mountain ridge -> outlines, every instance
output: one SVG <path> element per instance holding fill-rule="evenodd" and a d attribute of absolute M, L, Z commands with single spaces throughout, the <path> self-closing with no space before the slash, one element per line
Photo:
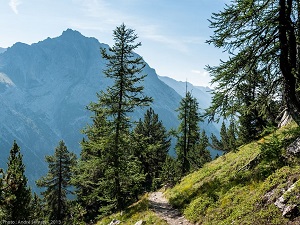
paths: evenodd
<path fill-rule="evenodd" d="M 0 105 L 2 109 L 0 113 L 0 145 L 4 156 L 0 161 L 0 167 L 5 167 L 5 161 L 14 139 L 18 143 L 24 156 L 27 174 L 31 184 L 34 185 L 34 181 L 46 172 L 47 168 L 43 156 L 52 154 L 59 140 L 63 139 L 70 150 L 78 154 L 80 150 L 79 142 L 85 136 L 79 132 L 90 122 L 91 113 L 85 109 L 88 103 L 97 101 L 96 93 L 110 85 L 112 81 L 106 78 L 102 72 L 106 65 L 100 54 L 100 48 L 108 48 L 109 46 L 100 42 L 96 39 L 83 36 L 80 32 L 69 29 L 63 32 L 61 36 L 44 40 L 30 45 L 19 42 L 0 54 Z M 151 106 L 160 117 L 167 129 L 178 127 L 177 114 L 175 110 L 179 104 L 181 97 L 178 93 L 158 78 L 155 70 L 147 64 L 143 72 L 148 75 L 144 80 L 145 94 L 154 97 L 154 102 Z M 132 116 L 134 120 L 142 118 L 146 108 L 137 110 Z"/>

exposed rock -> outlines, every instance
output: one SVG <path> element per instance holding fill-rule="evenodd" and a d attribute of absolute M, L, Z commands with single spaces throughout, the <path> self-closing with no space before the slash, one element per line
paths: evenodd
<path fill-rule="evenodd" d="M 121 221 L 114 219 L 108 224 L 111 225 L 117 225 L 121 223 Z"/>
<path fill-rule="evenodd" d="M 141 225 L 145 224 L 145 221 L 141 220 L 137 222 L 136 221 L 135 225 Z"/>
<path fill-rule="evenodd" d="M 296 204 L 292 204 L 294 205 L 289 205 L 286 207 L 285 208 L 282 214 L 282 216 L 287 217 L 289 217 L 295 215 L 297 213 L 298 209 Z"/>
<path fill-rule="evenodd" d="M 297 138 L 297 139 L 288 146 L 286 151 L 287 153 L 287 155 L 298 155 L 300 152 L 300 137 Z"/>
<path fill-rule="evenodd" d="M 291 122 L 292 121 L 293 121 L 292 117 L 291 116 L 288 112 L 286 108 L 281 114 L 282 115 L 283 113 L 283 116 L 282 116 L 278 125 L 279 128 L 285 126 Z"/>
<path fill-rule="evenodd" d="M 278 198 L 274 204 L 282 211 L 282 216 L 285 217 L 293 217 L 298 215 L 299 210 L 296 204 L 289 205 L 284 197 L 285 196 L 290 192 L 296 187 L 296 183 L 294 183 L 288 190 L 283 193 L 283 195 Z"/>

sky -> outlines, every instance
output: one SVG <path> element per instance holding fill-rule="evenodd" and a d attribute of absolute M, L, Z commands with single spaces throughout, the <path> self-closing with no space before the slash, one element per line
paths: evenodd
<path fill-rule="evenodd" d="M 222 10 L 229 0 L 0 0 L 0 47 L 8 48 L 17 42 L 32 44 L 43 40 L 48 37 L 52 38 L 60 36 L 64 30 L 70 28 L 78 31 L 84 36 L 97 38 L 102 43 L 113 45 L 112 33 L 115 28 L 123 23 L 128 27 L 135 30 L 142 45 L 136 50 L 151 67 L 155 69 L 158 75 L 170 77 L 180 81 L 187 81 L 195 85 L 211 87 L 209 74 L 205 69 L 205 65 L 217 65 L 226 55 L 223 51 L 205 43 L 213 33 L 208 21 L 213 13 Z"/>

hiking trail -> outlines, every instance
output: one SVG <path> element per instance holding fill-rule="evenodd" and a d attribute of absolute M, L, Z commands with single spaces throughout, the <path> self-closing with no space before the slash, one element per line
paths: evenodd
<path fill-rule="evenodd" d="M 149 194 L 149 202 L 150 206 L 156 214 L 164 220 L 170 225 L 193 225 L 193 224 L 186 220 L 177 209 L 172 208 L 172 207 L 168 202 L 168 201 L 164 196 L 162 192 L 154 192 Z"/>

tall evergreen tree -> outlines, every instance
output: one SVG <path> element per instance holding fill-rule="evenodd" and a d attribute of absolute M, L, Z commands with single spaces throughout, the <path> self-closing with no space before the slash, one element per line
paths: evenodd
<path fill-rule="evenodd" d="M 226 151 L 230 151 L 229 138 L 227 130 L 227 128 L 224 121 L 223 121 L 221 126 L 220 133 L 221 141 L 222 149 L 219 150 L 225 151 L 228 152 Z"/>
<path fill-rule="evenodd" d="M 232 119 L 228 128 L 226 126 L 224 121 L 223 121 L 221 126 L 220 135 L 221 139 L 219 141 L 218 139 L 213 133 L 211 136 L 211 147 L 218 150 L 225 151 L 223 152 L 235 151 L 237 147 L 237 131 L 236 126 L 233 119 Z"/>
<path fill-rule="evenodd" d="M 62 223 L 65 219 L 67 215 L 67 195 L 71 193 L 70 189 L 71 168 L 76 164 L 76 158 L 75 154 L 68 151 L 67 147 L 63 141 L 60 141 L 58 145 L 55 150 L 54 155 L 46 156 L 45 159 L 48 164 L 49 169 L 47 175 L 43 177 L 36 182 L 38 186 L 46 188 L 46 190 L 42 192 L 43 197 L 45 198 L 48 215 L 50 220 L 56 220 Z"/>
<path fill-rule="evenodd" d="M 181 170 L 183 176 L 189 171 L 191 166 L 191 162 L 189 158 L 189 152 L 194 151 L 196 146 L 199 141 L 199 127 L 198 125 L 201 119 L 199 113 L 199 108 L 197 100 L 192 96 L 190 92 L 186 92 L 186 96 L 181 100 L 179 108 L 177 110 L 179 113 L 178 117 L 181 122 L 178 129 L 178 138 L 176 146 L 176 150 Z"/>
<path fill-rule="evenodd" d="M 27 185 L 27 179 L 25 175 L 25 165 L 23 164 L 22 157 L 19 146 L 17 144 L 15 140 L 11 149 L 9 157 L 8 156 L 7 170 L 5 173 L 3 187 L 3 198 L 4 202 L 3 206 L 3 210 L 5 214 L 5 220 L 10 221 L 24 221 L 30 219 L 30 213 L 31 191 Z"/>
<path fill-rule="evenodd" d="M 279 114 L 278 107 L 273 108 L 274 103 L 287 107 L 294 120 L 299 124 L 300 120 L 299 82 L 300 68 L 299 45 L 295 44 L 300 41 L 300 22 L 299 11 L 300 13 L 299 1 L 287 0 L 269 0 L 265 1 L 253 0 L 234 0 L 224 8 L 221 12 L 213 14 L 211 21 L 211 27 L 215 29 L 214 34 L 208 42 L 229 52 L 230 58 L 226 61 L 222 61 L 219 66 L 207 68 L 213 78 L 212 82 L 217 84 L 213 96 L 212 105 L 208 110 L 208 114 L 212 119 L 218 115 L 236 114 L 241 105 L 241 101 L 246 104 L 239 93 L 245 90 L 245 85 L 252 85 L 254 80 L 256 88 L 254 98 L 247 107 L 249 111 L 256 109 L 259 115 L 265 116 L 268 113 L 275 113 Z M 243 113 L 245 116 L 250 114 Z"/>
<path fill-rule="evenodd" d="M 105 171 L 111 162 L 110 152 L 107 150 L 111 148 L 111 144 L 113 141 L 111 135 L 113 131 L 113 127 L 110 121 L 106 120 L 106 115 L 92 103 L 88 108 L 94 112 L 92 125 L 88 125 L 82 132 L 87 135 L 87 140 L 83 139 L 81 143 L 81 149 L 82 147 L 80 158 L 77 165 L 74 169 L 74 175 L 72 178 L 72 184 L 76 187 L 77 201 L 86 211 L 84 218 L 86 222 L 92 221 L 103 211 L 105 207 L 111 203 L 111 196 L 106 196 L 107 189 L 110 190 L 102 181 L 105 176 Z"/>
<path fill-rule="evenodd" d="M 199 141 L 198 142 L 193 150 L 189 152 L 189 156 L 188 157 L 191 163 L 190 162 L 191 168 L 191 170 L 197 170 L 201 168 L 205 163 L 211 161 L 210 151 L 208 149 L 209 143 L 208 138 L 205 131 L 203 130 L 200 135 L 199 137 Z"/>
<path fill-rule="evenodd" d="M 140 42 L 136 43 L 135 42 L 138 37 L 134 32 L 134 30 L 127 28 L 123 23 L 113 31 L 113 35 L 115 42 L 113 47 L 109 49 L 109 54 L 105 48 L 101 48 L 102 57 L 108 61 L 107 68 L 103 71 L 106 76 L 114 80 L 114 84 L 108 88 L 106 93 L 102 92 L 99 98 L 99 106 L 105 109 L 108 117 L 113 121 L 113 145 L 111 150 L 112 162 L 112 178 L 114 182 L 113 186 L 114 192 L 112 199 L 116 199 L 116 208 L 119 210 L 124 208 L 125 199 L 127 194 L 122 191 L 121 184 L 127 177 L 121 177 L 120 172 L 123 166 L 123 172 L 131 169 L 126 166 L 128 165 L 123 165 L 130 157 L 129 146 L 127 145 L 130 122 L 127 114 L 139 106 L 147 106 L 153 99 L 143 95 L 144 86 L 139 85 L 147 75 L 140 75 L 145 67 L 145 64 L 142 58 L 134 54 L 134 50 L 142 44 Z"/>
<path fill-rule="evenodd" d="M 93 119 L 104 127 L 100 129 L 98 125 L 88 126 L 84 133 L 86 133 L 89 139 L 84 144 L 82 155 L 81 166 L 82 170 L 86 171 L 92 169 L 85 163 L 93 162 L 98 164 L 92 172 L 96 176 L 87 179 L 83 186 L 79 185 L 79 188 L 84 188 L 79 192 L 83 195 L 80 197 L 86 204 L 85 197 L 90 199 L 92 192 L 96 197 L 95 204 L 88 205 L 95 210 L 98 208 L 103 214 L 122 209 L 133 201 L 136 190 L 140 188 L 143 177 L 140 173 L 140 164 L 135 156 L 130 144 L 130 131 L 131 123 L 127 113 L 133 112 L 135 108 L 147 105 L 153 100 L 143 94 L 144 87 L 140 84 L 146 75 L 141 74 L 145 65 L 142 58 L 137 55 L 133 52 L 141 43 L 135 43 L 137 36 L 132 29 L 127 28 L 123 23 L 113 31 L 113 37 L 115 42 L 114 46 L 108 49 L 101 49 L 102 56 L 107 62 L 107 67 L 103 71 L 105 75 L 113 80 L 113 85 L 108 87 L 106 91 L 98 93 L 98 103 L 93 103 L 88 107 L 94 114 Z M 94 192 L 87 184 L 91 180 L 92 185 L 97 188 Z M 88 194 L 83 192 L 88 189 Z M 104 129 L 104 133 L 100 132 Z"/>
<path fill-rule="evenodd" d="M 162 123 L 158 118 L 158 114 L 156 114 L 152 108 L 147 110 L 144 116 L 144 120 L 143 121 L 140 119 L 135 128 L 133 132 L 133 142 L 135 145 L 135 154 L 137 158 L 141 161 L 143 173 L 145 174 L 146 178 L 144 186 L 146 191 L 149 191 L 157 189 L 160 182 L 157 180 L 161 177 L 162 167 L 166 160 L 170 146 L 170 139 L 165 128 Z"/>

